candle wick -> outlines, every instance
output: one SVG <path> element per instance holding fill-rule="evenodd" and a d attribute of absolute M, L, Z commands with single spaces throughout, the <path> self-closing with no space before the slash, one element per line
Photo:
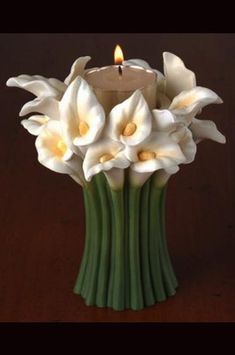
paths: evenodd
<path fill-rule="evenodd" d="M 119 76 L 122 77 L 122 69 L 120 65 L 118 67 Z"/>

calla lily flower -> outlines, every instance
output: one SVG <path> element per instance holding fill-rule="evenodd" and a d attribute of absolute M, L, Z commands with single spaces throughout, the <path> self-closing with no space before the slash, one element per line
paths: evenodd
<path fill-rule="evenodd" d="M 165 92 L 169 99 L 173 99 L 173 98 L 184 90 L 190 90 L 196 86 L 196 78 L 194 72 L 188 69 L 185 65 L 183 61 L 177 56 L 169 52 L 163 52 L 164 70 L 164 74 L 166 79 L 166 83 Z"/>
<path fill-rule="evenodd" d="M 105 123 L 105 115 L 103 107 L 100 104 L 87 82 L 80 77 L 77 77 L 69 86 L 60 103 L 60 117 L 66 141 L 70 148 L 77 153 L 77 149 L 81 146 L 85 146 L 94 142 L 98 139 Z"/>
<path fill-rule="evenodd" d="M 79 182 L 82 186 L 85 179 L 84 178 L 82 170 L 82 159 L 74 154 L 73 153 L 66 144 L 63 136 L 60 122 L 55 120 L 50 120 L 43 128 L 40 133 L 35 142 L 35 144 L 38 154 L 38 161 L 43 165 L 49 169 L 56 172 L 66 174 L 72 175 L 73 179 L 75 176 L 78 183 Z"/>
<path fill-rule="evenodd" d="M 153 126 L 156 131 L 160 132 L 164 132 L 168 134 L 176 143 L 178 143 L 186 159 L 185 158 L 184 164 L 191 163 L 195 158 L 196 153 L 197 149 L 191 131 L 186 127 L 184 123 L 176 121 L 176 118 L 172 112 L 168 110 L 153 110 Z M 168 172 L 172 172 L 171 168 Z"/>
<path fill-rule="evenodd" d="M 26 130 L 31 134 L 37 136 L 39 135 L 43 128 L 45 124 L 49 121 L 49 117 L 44 115 L 34 115 L 26 119 L 22 120 L 21 123 Z"/>
<path fill-rule="evenodd" d="M 114 107 L 111 111 L 108 120 L 108 124 L 107 128 L 106 133 L 110 138 L 116 141 L 119 141 L 126 145 L 137 145 L 150 135 L 152 124 L 152 116 L 148 106 L 140 90 L 136 90 L 133 95 L 126 100 L 119 104 Z"/>
<path fill-rule="evenodd" d="M 124 173 L 123 169 L 127 168 L 130 164 L 124 153 L 124 147 L 122 143 L 105 138 L 91 145 L 88 149 L 85 156 L 83 164 L 83 168 L 86 180 L 90 181 L 92 177 L 102 171 L 106 172 L 110 178 L 110 182 L 112 186 L 117 188 L 122 186 L 123 182 Z"/>
<path fill-rule="evenodd" d="M 199 87 L 199 86 L 187 91 L 183 91 L 178 95 L 174 98 L 169 107 L 169 110 L 173 112 L 177 119 L 183 121 L 187 124 L 191 123 L 194 116 L 204 107 L 209 104 L 219 104 L 223 102 L 221 98 L 217 94 L 211 90 L 203 87 Z"/>
<path fill-rule="evenodd" d="M 72 65 L 70 73 L 66 78 L 64 82 L 54 78 L 46 78 L 42 76 L 36 75 L 31 76 L 29 75 L 21 75 L 8 79 L 6 85 L 12 87 L 16 87 L 24 89 L 36 96 L 36 98 L 26 103 L 22 108 L 19 115 L 23 116 L 33 112 L 37 112 L 46 115 L 52 119 L 59 119 L 59 101 L 63 96 L 68 86 L 78 75 L 83 76 L 85 72 L 85 67 L 90 58 L 89 56 L 85 56 L 77 59 Z M 25 126 L 25 120 L 23 124 Z"/>
<path fill-rule="evenodd" d="M 141 143 L 137 146 L 127 146 L 125 150 L 126 157 L 132 162 L 130 167 L 133 171 L 138 173 L 137 179 L 132 173 L 131 178 L 132 182 L 136 183 L 141 180 L 141 184 L 155 171 L 162 169 L 166 169 L 173 168 L 178 165 L 186 161 L 186 159 L 179 145 L 170 137 L 168 133 L 162 132 L 153 132 L 145 141 Z M 141 179 L 140 175 L 138 174 L 143 174 Z"/>
<path fill-rule="evenodd" d="M 205 139 L 210 139 L 217 142 L 222 144 L 226 143 L 226 139 L 224 135 L 218 130 L 214 122 L 209 120 L 199 120 L 195 118 L 193 118 L 190 127 L 189 127 L 192 132 L 192 134 L 196 143 L 198 143 Z"/>

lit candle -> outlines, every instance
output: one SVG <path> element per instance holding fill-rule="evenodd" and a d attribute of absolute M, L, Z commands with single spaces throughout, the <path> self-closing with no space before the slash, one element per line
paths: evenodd
<path fill-rule="evenodd" d="M 86 72 L 84 78 L 93 89 L 98 99 L 103 106 L 107 114 L 116 105 L 131 96 L 135 90 L 140 89 L 151 110 L 152 109 L 156 108 L 156 99 L 157 75 L 152 70 L 146 69 L 136 66 L 123 66 L 122 63 L 124 59 L 121 48 L 117 45 L 114 53 L 115 65 L 92 69 Z"/>

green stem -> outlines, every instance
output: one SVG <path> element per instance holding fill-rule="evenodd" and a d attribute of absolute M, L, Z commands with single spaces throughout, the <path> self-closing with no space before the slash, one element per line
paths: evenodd
<path fill-rule="evenodd" d="M 160 210 L 160 206 L 161 188 L 154 186 L 153 180 L 151 180 L 150 197 L 150 209 L 149 211 L 150 217 L 150 265 L 153 285 L 155 296 L 157 301 L 162 301 L 166 299 L 161 269 L 160 252 L 160 237 L 161 233 Z"/>
<path fill-rule="evenodd" d="M 85 244 L 84 251 L 80 268 L 78 276 L 75 284 L 74 291 L 74 292 L 79 294 L 82 292 L 82 288 L 84 283 L 89 256 L 90 244 L 91 240 L 90 239 L 90 232 L 91 228 L 90 221 L 90 208 L 89 195 L 86 187 L 83 188 L 83 192 L 85 211 L 85 229 L 86 227 Z"/>
<path fill-rule="evenodd" d="M 130 295 L 131 309 L 138 310 L 143 308 L 143 299 L 141 279 L 140 262 L 139 237 L 139 215 L 140 193 L 140 189 L 141 188 L 129 185 L 129 240 L 130 272 L 130 291 L 131 291 Z"/>
<path fill-rule="evenodd" d="M 151 280 L 150 265 L 149 256 L 150 258 L 149 241 L 149 199 L 150 183 L 149 179 L 144 185 L 141 190 L 141 200 L 140 207 L 141 205 L 140 222 L 140 243 L 142 274 L 143 283 L 144 299 L 145 305 L 153 305 L 155 302 L 154 292 Z"/>
<path fill-rule="evenodd" d="M 165 268 L 168 275 L 168 279 L 170 284 L 168 287 L 169 290 L 167 294 L 171 295 L 175 294 L 175 289 L 178 285 L 178 283 L 174 272 L 169 254 L 166 240 L 165 221 L 165 211 L 166 205 L 165 207 L 166 195 L 167 185 L 165 185 L 162 190 L 161 203 L 161 210 L 160 208 L 161 216 L 161 241 L 160 239 L 161 244 L 162 256 L 163 260 L 165 260 Z"/>
<path fill-rule="evenodd" d="M 96 177 L 93 177 L 94 181 L 93 185 L 89 185 L 89 195 L 92 199 L 91 218 L 90 222 L 88 222 L 92 224 L 92 230 L 93 234 L 91 235 L 92 241 L 91 249 L 90 254 L 90 258 L 87 270 L 87 287 L 85 291 L 85 297 L 87 305 L 94 305 L 96 300 L 97 282 L 98 269 L 99 265 L 100 251 L 101 227 L 100 223 L 101 217 L 100 203 L 98 194 L 97 187 Z"/>
<path fill-rule="evenodd" d="M 109 274 L 108 289 L 107 306 L 112 308 L 113 306 L 113 299 L 114 287 L 113 289 L 114 283 L 114 272 L 115 266 L 114 262 L 115 258 L 115 237 L 116 239 L 115 230 L 115 221 L 114 210 L 111 204 L 111 247 L 110 245 L 111 251 L 110 250 L 111 255 L 110 270 Z M 109 187 L 109 193 L 111 196 L 111 192 Z"/>
<path fill-rule="evenodd" d="M 114 213 L 114 221 L 113 219 L 114 227 L 115 238 L 114 259 L 114 273 L 113 288 L 113 292 L 112 299 L 113 297 L 112 305 L 113 309 L 118 310 L 123 310 L 125 307 L 125 262 L 124 243 L 125 239 L 124 228 L 124 190 L 123 189 L 119 190 L 111 190 L 112 202 Z"/>
<path fill-rule="evenodd" d="M 102 236 L 101 245 L 100 264 L 99 268 L 97 289 L 96 304 L 100 307 L 105 307 L 107 303 L 107 295 L 108 281 L 110 262 L 110 243 L 111 221 L 111 217 L 110 213 L 111 205 L 109 199 L 109 195 L 107 189 L 107 184 L 105 176 L 103 174 L 99 174 L 97 177 L 99 193 L 100 203 L 101 201 L 102 223 Z M 92 223 L 92 221 L 89 222 Z"/>
<path fill-rule="evenodd" d="M 129 197 L 129 193 L 128 195 L 129 188 L 128 181 L 126 177 L 125 181 L 124 190 L 124 208 L 125 214 L 124 212 L 125 224 L 125 229 L 124 233 L 125 237 L 125 307 L 128 308 L 130 307 L 130 276 L 129 255 L 129 206 L 129 201 L 128 203 Z"/>

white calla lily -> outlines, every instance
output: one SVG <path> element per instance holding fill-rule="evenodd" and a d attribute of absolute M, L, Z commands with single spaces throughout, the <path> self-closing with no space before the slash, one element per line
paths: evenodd
<path fill-rule="evenodd" d="M 23 74 L 16 77 L 11 77 L 13 78 L 8 79 L 6 85 L 10 87 L 16 87 L 21 88 L 27 91 L 28 91 L 38 97 L 44 97 L 51 96 L 60 99 L 66 89 L 66 84 L 65 84 L 59 80 L 54 78 L 46 78 L 42 76 L 38 75 L 31 75 L 33 76 Z"/>
<path fill-rule="evenodd" d="M 168 133 L 162 132 L 153 132 L 148 139 L 143 142 L 137 146 L 126 146 L 125 153 L 127 157 L 132 163 L 130 167 L 132 170 L 138 173 L 147 174 L 146 177 L 148 178 L 150 174 L 157 170 L 162 169 L 167 169 L 175 166 L 184 162 L 186 159 L 178 144 L 171 138 L 170 138 Z"/>
<path fill-rule="evenodd" d="M 110 179 L 113 180 L 112 183 L 113 186 L 120 187 L 123 183 L 123 179 L 124 173 L 123 169 L 127 168 L 130 164 L 124 153 L 124 146 L 120 143 L 107 138 L 105 138 L 91 145 L 88 149 L 85 156 L 83 164 L 83 168 L 86 180 L 90 181 L 92 177 L 102 171 L 110 172 Z M 119 168 L 121 170 L 118 172 Z"/>
<path fill-rule="evenodd" d="M 83 77 L 85 70 L 86 65 L 91 59 L 91 57 L 89 56 L 85 56 L 81 57 L 78 57 L 80 58 L 76 59 L 71 68 L 70 73 L 66 78 L 64 81 L 65 84 L 68 85 L 78 76 L 79 76 Z"/>
<path fill-rule="evenodd" d="M 80 77 L 77 77 L 69 86 L 60 103 L 60 117 L 64 132 L 66 141 L 70 148 L 76 152 L 77 152 L 76 147 L 85 146 L 94 142 L 97 140 L 105 124 L 105 115 L 103 107 L 100 104 L 87 82 Z"/>
<path fill-rule="evenodd" d="M 180 147 L 186 159 L 183 163 L 184 164 L 188 164 L 194 161 L 197 149 L 196 143 L 193 139 L 192 133 L 187 127 L 183 126 L 179 127 L 177 127 L 176 130 L 171 133 L 171 137 Z M 168 172 L 169 174 L 169 169 Z"/>
<path fill-rule="evenodd" d="M 35 142 L 35 144 L 38 154 L 38 161 L 43 165 L 49 169 L 56 172 L 75 176 L 82 186 L 84 179 L 82 169 L 82 162 L 81 158 L 73 154 L 73 153 L 66 144 L 63 137 L 61 125 L 59 121 L 51 120 L 43 127 L 40 133 Z"/>
<path fill-rule="evenodd" d="M 26 130 L 31 134 L 37 136 L 39 135 L 43 128 L 45 124 L 49 121 L 49 117 L 44 115 L 34 115 L 26 119 L 22 120 L 21 123 Z"/>
<path fill-rule="evenodd" d="M 205 139 L 210 139 L 222 144 L 226 143 L 226 139 L 224 135 L 217 129 L 216 125 L 213 121 L 207 120 L 199 120 L 195 118 L 194 117 L 191 124 L 189 127 L 192 132 L 194 139 L 197 143 Z"/>
<path fill-rule="evenodd" d="M 190 90 L 196 86 L 196 78 L 194 72 L 185 67 L 184 62 L 177 56 L 169 52 L 164 52 L 163 54 L 164 68 L 164 72 L 166 80 L 166 84 L 165 91 L 166 95 L 171 99 L 172 99 L 177 95 L 184 90 Z"/>
<path fill-rule="evenodd" d="M 178 143 L 186 159 L 184 163 L 185 164 L 191 163 L 195 158 L 196 150 L 196 145 L 193 139 L 191 131 L 187 128 L 183 122 L 179 122 L 171 111 L 167 110 L 153 110 L 152 112 L 154 117 L 153 124 L 154 129 L 159 132 L 164 132 L 168 133 L 173 140 Z"/>
<path fill-rule="evenodd" d="M 110 112 L 108 120 L 108 124 L 106 132 L 110 138 L 116 141 L 119 141 L 126 145 L 136 145 L 148 137 L 151 131 L 152 125 L 152 116 L 148 106 L 140 90 L 136 90 L 133 95 L 126 100 L 119 104 L 114 107 Z"/>
<path fill-rule="evenodd" d="M 6 85 L 12 87 L 16 87 L 21 88 L 28 91 L 37 97 L 35 99 L 30 101 L 25 104 L 22 108 L 20 112 L 20 117 L 33 112 L 36 112 L 47 115 L 52 119 L 58 119 L 58 100 L 61 100 L 66 90 L 68 85 L 74 80 L 76 76 L 83 76 L 85 72 L 85 67 L 87 63 L 91 58 L 88 56 L 77 58 L 73 64 L 71 68 L 70 73 L 66 78 L 64 82 L 54 78 L 46 78 L 42 76 L 38 75 L 21 75 L 8 79 Z"/>
<path fill-rule="evenodd" d="M 193 117 L 204 107 L 209 104 L 219 104 L 223 102 L 221 98 L 213 91 L 207 88 L 197 86 L 191 90 L 183 91 L 177 96 L 173 100 L 169 108 L 175 115 L 177 118 L 178 116 L 180 120 L 184 120 L 187 124 L 191 123 Z"/>
<path fill-rule="evenodd" d="M 162 110 L 157 109 L 152 111 L 153 117 L 153 128 L 155 131 L 164 132 L 171 132 L 176 129 L 176 127 L 180 125 L 184 125 L 183 123 L 177 122 L 176 118 L 172 112 L 166 109 L 162 109 Z"/>
<path fill-rule="evenodd" d="M 52 119 L 57 120 L 59 119 L 59 101 L 56 99 L 52 97 L 46 97 L 44 98 L 37 98 L 33 100 L 28 102 L 24 105 L 23 106 L 19 114 L 20 117 L 28 114 L 34 112 L 38 112 L 42 114 L 46 115 Z"/>

